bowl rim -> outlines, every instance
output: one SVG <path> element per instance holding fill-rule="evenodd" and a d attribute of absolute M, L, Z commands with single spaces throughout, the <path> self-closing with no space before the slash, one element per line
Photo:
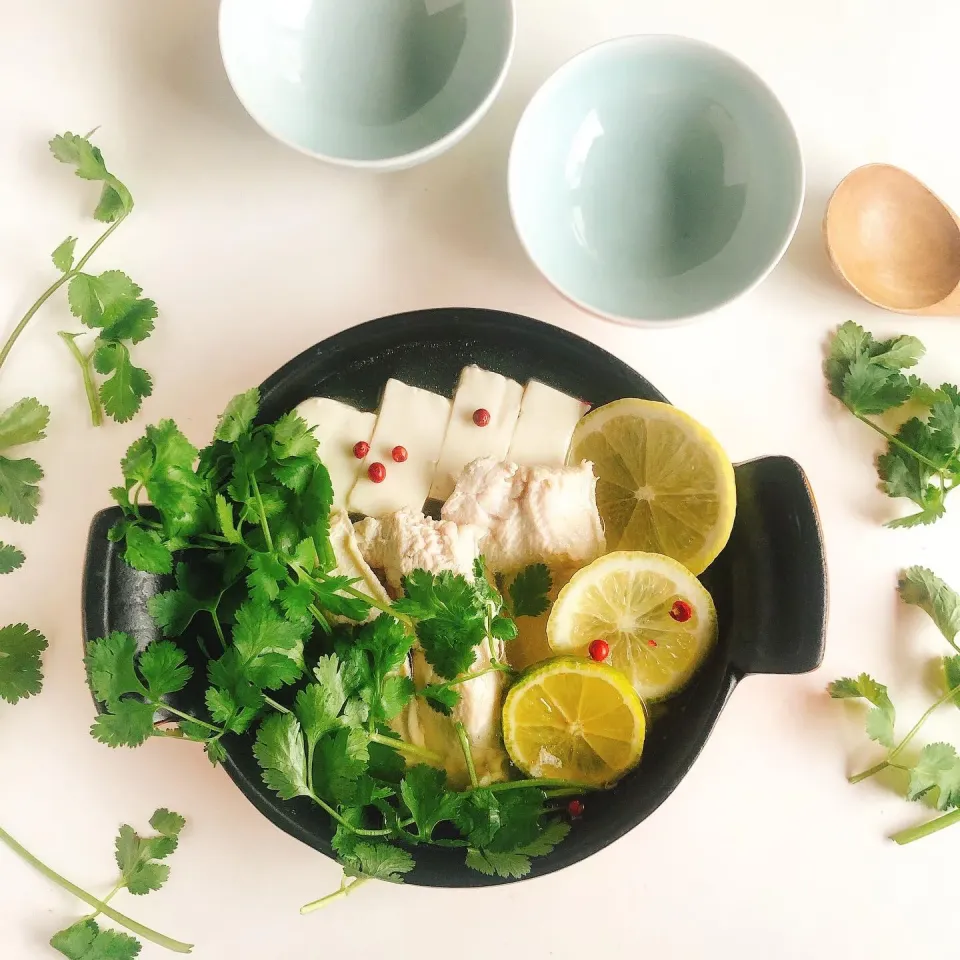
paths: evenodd
<path fill-rule="evenodd" d="M 222 65 L 232 91 L 245 111 L 263 131 L 276 141 L 304 155 L 341 167 L 384 172 L 409 168 L 431 159 L 446 151 L 471 132 L 486 114 L 502 90 L 515 54 L 517 33 L 517 0 L 501 0 L 507 7 L 509 36 L 507 46 L 498 74 L 485 97 L 466 118 L 445 135 L 413 151 L 376 160 L 358 160 L 314 151 L 280 134 L 255 111 L 241 93 L 228 64 L 223 41 L 225 10 L 241 0 L 220 0 L 218 11 L 218 48 Z"/>
<path fill-rule="evenodd" d="M 630 34 L 608 39 L 589 46 L 564 62 L 547 77 L 527 104 L 516 127 L 510 149 L 507 168 L 508 202 L 515 232 L 528 259 L 547 282 L 568 302 L 592 315 L 630 327 L 662 328 L 679 326 L 716 313 L 755 290 L 779 264 L 793 240 L 801 217 L 806 197 L 806 169 L 800 140 L 795 126 L 782 101 L 767 81 L 743 60 L 723 48 L 697 38 L 668 33 Z M 784 119 L 788 139 L 798 162 L 796 182 L 797 200 L 783 239 L 759 274 L 745 287 L 711 306 L 666 318 L 634 317 L 610 312 L 590 304 L 574 295 L 559 282 L 550 276 L 531 251 L 520 225 L 515 199 L 514 173 L 519 152 L 518 141 L 534 110 L 550 95 L 561 80 L 587 60 L 619 47 L 641 47 L 666 41 L 715 53 L 732 64 L 768 95 Z"/>

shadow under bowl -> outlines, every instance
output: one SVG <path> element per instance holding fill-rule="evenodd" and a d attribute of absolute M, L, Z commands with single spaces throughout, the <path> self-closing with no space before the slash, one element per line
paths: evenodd
<path fill-rule="evenodd" d="M 261 127 L 277 139 L 309 155 L 338 164 L 382 170 L 406 168 L 436 156 L 465 136 L 486 112 L 502 86 L 513 51 L 515 32 L 515 0 L 221 0 L 219 25 L 221 53 L 228 78 L 241 103 Z"/>
<path fill-rule="evenodd" d="M 598 315 L 626 322 L 661 322 L 694 317 L 720 307 L 756 286 L 780 260 L 796 229 L 803 203 L 804 173 L 799 142 L 787 114 L 768 86 L 744 64 L 722 51 L 695 40 L 669 36 L 635 36 L 610 41 L 587 50 L 560 68 L 535 95 L 519 123 L 509 163 L 509 194 L 515 226 L 532 261 L 563 296 Z"/>

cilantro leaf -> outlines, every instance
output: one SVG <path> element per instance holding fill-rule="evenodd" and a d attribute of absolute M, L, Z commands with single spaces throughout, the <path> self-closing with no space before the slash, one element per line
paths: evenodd
<path fill-rule="evenodd" d="M 259 727 L 254 748 L 255 757 L 260 765 L 264 782 L 284 800 L 290 800 L 298 796 L 310 796 L 311 792 L 307 778 L 307 762 L 301 727 L 296 717 L 291 714 L 272 714 Z"/>
<path fill-rule="evenodd" d="M 60 272 L 65 273 L 69 272 L 72 268 L 74 260 L 74 252 L 76 243 L 78 238 L 70 236 L 65 239 L 51 254 L 51 258 L 54 265 Z"/>
<path fill-rule="evenodd" d="M 143 895 L 158 889 L 169 879 L 170 866 L 158 862 L 170 856 L 177 848 L 179 835 L 185 825 L 184 817 L 160 807 L 154 814 L 149 823 L 157 831 L 156 835 L 146 837 L 139 835 L 130 825 L 121 825 L 115 844 L 117 864 L 121 871 L 121 883 L 133 895 Z"/>
<path fill-rule="evenodd" d="M 151 395 L 153 387 L 151 378 L 147 371 L 132 364 L 128 348 L 124 344 L 116 342 L 106 342 L 99 345 L 94 355 L 94 361 L 97 371 L 103 374 L 112 374 L 100 385 L 100 398 L 106 413 L 117 422 L 125 422 L 131 419 L 140 409 L 143 399 Z"/>
<path fill-rule="evenodd" d="M 309 746 L 314 745 L 325 734 L 339 725 L 339 717 L 347 699 L 337 654 L 320 657 L 314 671 L 317 682 L 310 684 L 298 693 L 295 703 L 294 712 L 300 721 Z"/>
<path fill-rule="evenodd" d="M 193 669 L 186 664 L 186 654 L 180 647 L 168 640 L 157 640 L 152 643 L 139 655 L 139 670 L 145 682 L 151 697 L 155 701 L 183 689 L 193 674 Z"/>
<path fill-rule="evenodd" d="M 910 773 L 907 798 L 915 801 L 931 790 L 937 789 L 937 808 L 944 811 L 960 805 L 960 760 L 954 747 L 944 743 L 934 743 L 924 747 Z"/>
<path fill-rule="evenodd" d="M 915 337 L 900 337 L 878 342 L 872 335 L 851 320 L 839 327 L 830 343 L 828 356 L 824 364 L 824 370 L 831 393 L 857 415 L 877 414 L 902 404 L 912 393 L 912 385 L 900 371 L 915 365 L 923 355 L 924 347 Z"/>
<path fill-rule="evenodd" d="M 918 606 L 928 614 L 948 642 L 960 653 L 956 640 L 957 635 L 960 630 L 960 596 L 947 585 L 944 581 L 930 570 L 920 566 L 914 566 L 903 571 L 899 583 L 899 593 L 903 602 Z"/>
<path fill-rule="evenodd" d="M 444 771 L 425 765 L 418 765 L 407 771 L 401 783 L 401 796 L 416 824 L 420 837 L 427 840 L 431 838 L 436 827 L 440 822 L 456 820 L 461 804 L 462 794 L 449 791 L 446 786 L 446 775 Z"/>
<path fill-rule="evenodd" d="M 12 447 L 45 439 L 50 413 L 49 408 L 34 398 L 25 398 L 18 401 L 0 414 L 0 451 Z"/>
<path fill-rule="evenodd" d="M 356 785 L 366 770 L 367 752 L 367 737 L 363 731 L 352 731 L 341 727 L 331 735 L 321 738 L 316 745 L 313 762 L 313 779 L 317 795 L 333 804 L 350 804 L 356 801 Z"/>
<path fill-rule="evenodd" d="M 140 953 L 141 945 L 136 939 L 125 933 L 109 929 L 101 929 L 94 919 L 84 919 L 53 935 L 50 941 L 52 947 L 70 960 L 134 960 Z"/>
<path fill-rule="evenodd" d="M 529 856 L 543 856 L 549 854 L 570 832 L 570 824 L 560 821 L 556 821 L 544 827 L 537 837 L 522 847 L 521 852 Z"/>
<path fill-rule="evenodd" d="M 140 343 L 152 334 L 155 326 L 154 321 L 159 314 L 154 300 L 143 298 L 138 298 L 128 303 L 125 302 L 119 305 L 104 317 L 106 324 L 98 340 L 97 350 L 113 341 L 129 341 L 134 344 Z M 109 372 L 109 370 L 101 370 L 95 355 L 95 366 L 101 372 Z"/>
<path fill-rule="evenodd" d="M 163 574 L 173 572 L 173 557 L 169 548 L 163 541 L 158 531 L 137 526 L 130 526 L 126 531 L 126 548 L 123 559 L 135 569 L 154 574 Z"/>
<path fill-rule="evenodd" d="M 103 187 L 100 199 L 94 213 L 95 218 L 103 222 L 114 222 L 129 213 L 133 207 L 133 199 L 127 187 L 116 178 L 106 167 L 101 151 L 86 138 L 69 132 L 52 138 L 49 144 L 53 156 L 58 160 L 76 166 L 75 175 L 83 179 L 103 182 Z"/>
<path fill-rule="evenodd" d="M 416 570 L 401 579 L 405 596 L 394 603 L 395 609 L 416 619 L 416 633 L 428 661 L 440 676 L 452 679 L 469 670 L 475 659 L 475 647 L 486 639 L 486 608 L 473 585 L 461 575 L 446 571 L 435 574 L 422 570 Z"/>
<path fill-rule="evenodd" d="M 99 714 L 91 727 L 91 735 L 98 741 L 112 748 L 123 746 L 128 747 L 139 747 L 154 734 L 155 707 L 151 704 L 133 699 L 123 699 L 109 705 L 109 712 Z"/>
<path fill-rule="evenodd" d="M 163 698 L 182 689 L 190 679 L 193 670 L 185 662 L 185 653 L 172 642 L 164 640 L 151 643 L 138 657 L 136 640 L 124 633 L 115 632 L 106 637 L 95 640 L 88 645 L 85 661 L 90 686 L 95 698 L 105 706 L 105 712 L 98 715 L 91 729 L 94 738 L 112 747 L 140 745 L 153 735 L 156 710 L 164 706 Z"/>
<path fill-rule="evenodd" d="M 278 598 L 280 590 L 280 583 L 286 579 L 287 573 L 287 568 L 274 554 L 253 552 L 250 556 L 248 563 L 250 571 L 247 580 L 251 595 L 254 599 L 266 604 Z"/>
<path fill-rule="evenodd" d="M 302 665 L 302 645 L 310 630 L 309 623 L 304 620 L 291 621 L 281 616 L 273 605 L 249 600 L 238 609 L 233 634 L 234 647 L 243 660 L 249 660 L 271 653 L 282 653 Z"/>
<path fill-rule="evenodd" d="M 278 459 L 302 457 L 316 453 L 318 446 L 318 442 L 311 427 L 294 410 L 282 416 L 274 425 L 272 444 L 273 456 Z"/>
<path fill-rule="evenodd" d="M 431 684 L 415 692 L 424 698 L 433 709 L 445 716 L 451 715 L 453 709 L 459 703 L 461 696 L 459 690 L 455 687 L 445 683 Z"/>
<path fill-rule="evenodd" d="M 184 817 L 165 808 L 158 808 L 151 817 L 149 824 L 159 834 L 168 837 L 177 838 L 187 824 Z"/>
<path fill-rule="evenodd" d="M 217 517 L 221 532 L 228 542 L 236 544 L 242 544 L 243 540 L 234 522 L 233 511 L 231 506 L 223 495 L 218 493 L 215 498 L 215 506 Z"/>
<path fill-rule="evenodd" d="M 828 689 L 830 696 L 836 699 L 855 698 L 862 698 L 873 704 L 873 708 L 868 712 L 866 720 L 866 732 L 869 737 L 887 747 L 892 748 L 894 744 L 895 709 L 890 700 L 886 686 L 882 685 L 863 672 L 858 678 L 842 678 L 830 684 Z"/>
<path fill-rule="evenodd" d="M 509 585 L 509 592 L 512 613 L 516 616 L 538 617 L 546 611 L 549 604 L 548 595 L 552 586 L 552 578 L 548 567 L 542 563 L 527 566 L 519 572 Z"/>
<path fill-rule="evenodd" d="M 359 842 L 354 845 L 350 856 L 344 859 L 344 871 L 347 876 L 374 879 L 398 883 L 403 881 L 403 876 L 413 870 L 414 862 L 412 856 L 406 851 L 386 843 L 375 843 Z"/>
<path fill-rule="evenodd" d="M 242 435 L 250 430 L 259 408 L 260 398 L 258 388 L 253 388 L 232 398 L 221 415 L 214 435 L 215 439 L 230 443 L 236 442 Z"/>
<path fill-rule="evenodd" d="M 14 704 L 20 700 L 38 694 L 42 688 L 41 655 L 47 647 L 47 642 L 44 636 L 37 631 L 30 629 L 24 622 L 0 628 L 0 698 Z"/>
<path fill-rule="evenodd" d="M 0 456 L 0 517 L 8 517 L 16 522 L 29 524 L 35 520 L 40 498 L 40 491 L 37 485 L 43 477 L 43 471 L 34 460 L 27 458 L 15 460 Z"/>
<path fill-rule="evenodd" d="M 521 879 L 530 872 L 530 858 L 524 855 L 510 852 L 499 852 L 469 848 L 466 857 L 466 865 L 471 868 L 486 875 L 514 879 Z"/>
<path fill-rule="evenodd" d="M 4 574 L 12 572 L 22 566 L 25 561 L 25 555 L 16 547 L 0 542 L 0 574 Z"/>
<path fill-rule="evenodd" d="M 111 705 L 127 694 L 147 695 L 148 691 L 137 675 L 135 665 L 137 642 L 125 632 L 113 632 L 106 637 L 95 640 L 88 645 L 84 662 L 92 691 L 96 699 Z"/>

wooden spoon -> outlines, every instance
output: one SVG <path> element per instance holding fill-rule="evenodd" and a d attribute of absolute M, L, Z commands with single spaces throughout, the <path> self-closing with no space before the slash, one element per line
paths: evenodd
<path fill-rule="evenodd" d="M 897 167 L 884 164 L 871 164 L 855 169 L 839 184 L 828 203 L 823 229 L 831 263 L 841 278 L 866 300 L 894 312 L 924 315 L 960 315 L 960 222 L 954 212 L 914 176 Z"/>

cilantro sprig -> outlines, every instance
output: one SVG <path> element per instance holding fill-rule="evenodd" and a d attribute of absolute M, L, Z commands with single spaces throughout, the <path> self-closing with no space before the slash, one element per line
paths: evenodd
<path fill-rule="evenodd" d="M 136 746 L 157 735 L 200 741 L 215 764 L 231 749 L 249 749 L 249 734 L 265 784 L 284 801 L 309 801 L 326 813 L 335 828 L 333 846 L 345 870 L 341 889 L 302 909 L 306 912 L 341 898 L 371 879 L 399 882 L 414 868 L 417 848 L 427 845 L 458 849 L 469 867 L 501 877 L 519 877 L 531 870 L 531 858 L 546 855 L 568 830 L 548 801 L 589 787 L 557 780 L 525 780 L 485 784 L 478 783 L 468 733 L 452 719 L 472 781 L 465 791 L 448 784 L 439 754 L 399 737 L 396 724 L 416 697 L 450 716 L 466 683 L 489 671 L 514 672 L 497 657 L 518 631 L 509 613 L 536 615 L 550 586 L 547 570 L 532 568 L 517 579 L 508 605 L 479 561 L 471 577 L 415 570 L 404 581 L 404 598 L 380 603 L 337 572 L 328 530 L 332 488 L 310 427 L 293 413 L 270 424 L 258 424 L 259 394 L 253 389 L 232 399 L 220 419 L 211 444 L 198 451 L 170 420 L 151 426 L 130 447 L 122 463 L 123 483 L 111 491 L 124 516 L 109 534 L 132 567 L 155 574 L 173 574 L 173 586 L 149 600 L 149 609 L 165 637 L 141 649 L 135 639 L 119 632 L 90 643 L 87 658 L 89 681 L 101 708 L 92 734 L 109 746 Z M 406 664 L 416 642 L 434 671 L 437 681 L 416 690 Z M 190 686 L 203 708 L 187 713 L 178 698 Z M 184 651 L 204 657 L 206 676 L 194 677 Z"/>
<path fill-rule="evenodd" d="M 906 799 L 919 800 L 930 795 L 943 816 L 895 834 L 891 838 L 900 844 L 912 842 L 960 821 L 960 756 L 954 746 L 944 743 L 928 743 L 918 752 L 910 752 L 912 743 L 930 716 L 943 705 L 950 703 L 960 708 L 960 651 L 956 639 L 960 623 L 960 596 L 930 570 L 915 565 L 903 572 L 898 586 L 902 602 L 920 607 L 929 615 L 955 652 L 940 659 L 937 665 L 943 692 L 922 715 L 905 736 L 898 740 L 895 733 L 896 711 L 886 687 L 867 674 L 839 679 L 829 686 L 829 694 L 836 699 L 863 699 L 871 705 L 866 717 L 866 732 L 869 737 L 887 749 L 887 755 L 875 765 L 848 778 L 851 783 L 858 783 L 888 769 L 901 771 Z"/>
<path fill-rule="evenodd" d="M 882 490 L 890 497 L 909 499 L 920 511 L 887 523 L 891 527 L 910 527 L 934 522 L 945 514 L 947 496 L 960 480 L 960 390 L 949 383 L 933 388 L 915 376 L 903 373 L 917 364 L 925 352 L 922 343 L 913 336 L 902 336 L 880 341 L 854 322 L 847 322 L 841 326 L 831 340 L 824 370 L 830 392 L 857 418 L 885 438 L 889 448 L 876 460 Z M 922 415 L 910 417 L 893 433 L 875 419 L 909 402 L 923 410 Z"/>
<path fill-rule="evenodd" d="M 95 426 L 102 424 L 104 414 L 121 423 L 131 419 L 152 391 L 152 380 L 147 371 L 133 363 L 131 349 L 151 335 L 158 314 L 154 301 L 141 296 L 143 290 L 121 271 L 109 270 L 94 275 L 85 269 L 96 252 L 133 210 L 134 202 L 129 189 L 107 168 L 101 151 L 86 137 L 67 132 L 52 139 L 49 145 L 54 158 L 73 167 L 79 178 L 102 184 L 100 199 L 93 213 L 94 219 L 109 225 L 81 256 L 76 256 L 77 237 L 70 236 L 60 243 L 50 256 L 59 275 L 29 308 L 0 350 L 0 368 L 35 314 L 63 285 L 68 285 L 69 311 L 87 328 L 81 332 L 61 331 L 59 335 L 79 365 L 92 421 Z"/>
<path fill-rule="evenodd" d="M 140 896 L 160 889 L 168 879 L 170 868 L 164 861 L 176 850 L 185 821 L 180 815 L 162 808 L 155 811 L 150 821 L 154 834 L 141 835 L 128 825 L 121 826 L 115 842 L 116 861 L 121 874 L 110 892 L 102 898 L 98 898 L 72 883 L 34 856 L 8 833 L 0 827 L 0 842 L 58 886 L 93 908 L 94 912 L 53 935 L 49 945 L 70 960 L 131 960 L 139 955 L 142 945 L 134 936 L 102 926 L 97 921 L 101 915 L 136 935 L 176 953 L 187 954 L 192 952 L 192 945 L 170 938 L 117 911 L 109 904 L 121 890 Z"/>

